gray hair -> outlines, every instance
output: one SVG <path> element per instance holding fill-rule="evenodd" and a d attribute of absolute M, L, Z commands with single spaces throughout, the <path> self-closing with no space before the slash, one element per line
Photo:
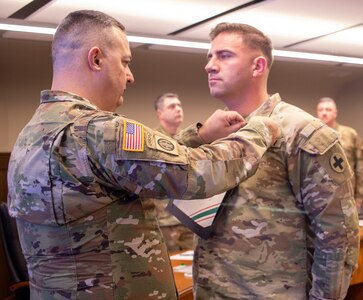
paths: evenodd
<path fill-rule="evenodd" d="M 108 33 L 112 27 L 118 28 L 122 31 L 125 31 L 125 27 L 118 21 L 112 17 L 99 11 L 89 10 L 79 10 L 70 13 L 60 23 L 55 33 L 52 44 L 52 52 L 53 66 L 59 63 L 60 67 L 65 61 L 71 61 L 78 56 L 77 50 L 81 49 L 88 46 L 92 43 L 100 44 L 106 47 L 110 47 L 115 43 Z"/>

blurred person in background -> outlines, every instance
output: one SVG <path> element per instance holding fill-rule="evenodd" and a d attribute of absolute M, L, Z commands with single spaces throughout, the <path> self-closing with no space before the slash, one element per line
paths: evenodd
<path fill-rule="evenodd" d="M 169 252 L 174 252 L 176 251 L 193 249 L 193 232 L 179 222 L 180 221 L 166 210 L 169 200 L 156 200 L 154 202 L 157 214 L 159 225 Z M 159 123 L 159 125 L 154 129 L 170 137 L 175 137 L 180 132 L 182 123 L 184 119 L 184 114 L 181 101 L 178 95 L 174 93 L 164 93 L 156 98 L 154 106 Z"/>
<path fill-rule="evenodd" d="M 339 133 L 339 138 L 346 155 L 349 163 L 354 173 L 352 180 L 354 195 L 358 211 L 362 210 L 363 192 L 363 159 L 362 142 L 355 129 L 351 127 L 343 125 L 337 122 L 338 112 L 335 100 L 328 97 L 319 98 L 317 105 L 317 117 Z"/>

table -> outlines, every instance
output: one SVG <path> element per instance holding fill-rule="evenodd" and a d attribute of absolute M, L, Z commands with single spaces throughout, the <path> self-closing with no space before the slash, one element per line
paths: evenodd
<path fill-rule="evenodd" d="M 193 284 L 192 277 L 190 276 L 185 276 L 184 272 L 176 272 L 174 269 L 174 274 L 175 282 L 177 289 L 179 297 L 177 298 L 180 300 L 193 300 Z M 186 251 L 181 251 L 177 252 L 170 253 L 171 257 L 171 263 L 173 267 L 173 268 L 179 266 L 187 266 L 192 265 L 192 260 L 178 259 L 172 259 L 174 255 L 178 255 Z"/>

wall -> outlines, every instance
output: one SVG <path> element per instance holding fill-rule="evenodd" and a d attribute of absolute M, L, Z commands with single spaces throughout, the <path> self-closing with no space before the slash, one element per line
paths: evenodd
<path fill-rule="evenodd" d="M 0 110 L 0 120 L 7 119 L 7 126 L 4 126 L 6 130 L 0 129 L 1 137 L 0 152 L 6 152 L 11 150 L 17 136 L 21 129 L 31 117 L 33 112 L 39 104 L 39 91 L 50 86 L 51 78 L 50 76 L 51 72 L 50 42 L 40 42 L 6 39 L 0 39 L 0 66 L 1 98 L 1 102 L 6 104 L 8 110 Z"/>
<path fill-rule="evenodd" d="M 363 102 L 363 91 L 362 78 L 358 78 L 358 79 L 348 82 L 341 91 L 337 94 L 337 103 L 339 108 L 339 112 L 340 120 L 342 124 L 348 124 L 357 130 L 360 136 L 363 137 L 363 125 L 362 118 L 363 108 L 362 110 Z"/>
<path fill-rule="evenodd" d="M 202 54 L 160 51 L 141 49 L 132 49 L 133 57 L 131 68 L 135 78 L 135 83 L 127 88 L 125 96 L 125 102 L 118 112 L 126 114 L 129 117 L 137 119 L 152 127 L 157 126 L 157 121 L 154 109 L 154 101 L 157 96 L 165 92 L 174 92 L 178 94 L 181 99 L 185 113 L 185 117 L 184 126 L 193 122 L 203 120 L 213 112 L 216 108 L 223 108 L 222 104 L 210 96 L 207 81 L 207 76 L 204 67 L 206 60 L 206 55 Z"/>
<path fill-rule="evenodd" d="M 135 83 L 128 87 L 125 96 L 125 102 L 118 112 L 143 122 L 147 125 L 153 127 L 157 125 L 153 104 L 155 97 L 164 92 L 170 91 L 178 93 L 183 103 L 185 114 L 185 126 L 193 122 L 205 120 L 215 109 L 224 107 L 221 103 L 212 98 L 209 94 L 204 66 L 206 62 L 206 53 L 192 53 L 170 52 L 158 50 L 149 50 L 145 48 L 134 48 L 131 68 L 135 77 Z M 39 103 L 39 94 L 40 90 L 49 88 L 51 84 L 51 73 L 50 42 L 7 39 L 0 38 L 0 93 L 1 97 L 0 122 L 0 152 L 10 152 L 20 130 L 30 118 Z M 328 64 L 323 64 L 282 61 L 275 61 L 270 77 L 269 86 L 270 93 L 279 92 L 284 100 L 299 106 L 315 115 L 316 100 L 323 96 L 335 97 L 339 105 L 341 122 L 355 127 L 363 137 L 363 125 L 359 120 L 359 112 L 363 110 L 363 104 L 360 100 L 362 89 L 359 84 L 363 78 L 363 67 L 336 66 Z"/>

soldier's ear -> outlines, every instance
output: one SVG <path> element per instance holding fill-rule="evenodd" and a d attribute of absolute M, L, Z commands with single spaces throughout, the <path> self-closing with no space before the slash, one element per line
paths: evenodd
<path fill-rule="evenodd" d="M 98 47 L 92 47 L 89 51 L 87 57 L 87 62 L 90 69 L 94 71 L 100 71 L 102 66 L 102 62 L 101 51 Z"/>
<path fill-rule="evenodd" d="M 161 110 L 159 109 L 157 109 L 156 112 L 157 117 L 159 118 L 161 114 Z"/>
<path fill-rule="evenodd" d="M 267 68 L 267 62 L 266 58 L 262 56 L 257 56 L 253 61 L 253 65 L 252 76 L 255 77 L 262 76 L 260 75 L 264 74 Z"/>

